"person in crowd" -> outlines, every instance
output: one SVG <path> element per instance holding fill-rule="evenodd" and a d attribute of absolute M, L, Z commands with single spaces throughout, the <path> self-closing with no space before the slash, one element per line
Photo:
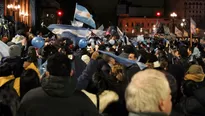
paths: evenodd
<path fill-rule="evenodd" d="M 184 115 L 189 116 L 204 116 L 205 114 L 204 109 L 205 111 L 205 99 L 204 101 L 205 93 L 204 95 L 205 89 L 205 83 L 204 79 L 205 75 L 201 66 L 199 65 L 192 65 L 189 69 L 185 76 L 184 80 L 185 80 L 182 85 L 182 92 L 184 96 L 183 96 L 181 100 L 177 105 L 178 112 L 180 112 Z"/>
<path fill-rule="evenodd" d="M 136 61 L 137 59 L 137 55 L 134 53 L 130 53 L 128 57 L 129 60 L 133 60 Z"/>
<path fill-rule="evenodd" d="M 11 70 L 10 64 L 6 63 L 5 63 L 1 65 L 0 66 L 0 76 L 1 74 L 0 79 L 0 115 L 3 116 L 16 116 L 17 108 L 18 110 L 19 101 L 19 97 L 13 85 L 13 80 L 14 82 L 15 77 L 12 73 L 12 68 Z"/>
<path fill-rule="evenodd" d="M 125 93 L 125 97 L 127 109 L 130 113 L 129 116 L 166 116 L 170 115 L 172 107 L 172 105 L 171 98 L 172 98 L 170 89 L 169 84 L 165 76 L 162 72 L 152 69 L 148 69 L 135 74 L 127 88 Z"/>
<path fill-rule="evenodd" d="M 24 70 L 20 77 L 20 88 L 19 93 L 21 100 L 25 94 L 30 90 L 36 88 L 40 86 L 40 73 L 38 69 L 34 63 L 36 60 L 36 58 L 34 57 L 31 56 L 33 55 L 29 55 L 24 62 L 23 66 L 24 68 Z"/>
<path fill-rule="evenodd" d="M 48 72 L 44 75 L 47 77 L 42 80 L 42 87 L 37 88 L 30 91 L 25 95 L 21 102 L 18 112 L 18 116 L 54 116 L 58 115 L 63 116 L 80 116 L 84 115 L 89 116 L 98 116 L 99 114 L 97 109 L 90 99 L 83 92 L 76 90 L 75 90 L 77 82 L 77 79 L 75 78 L 70 77 L 71 66 L 71 62 L 70 61 L 66 55 L 59 53 L 57 53 L 48 58 L 47 70 Z M 45 109 L 46 107 L 46 111 L 45 113 Z"/>
<path fill-rule="evenodd" d="M 12 72 L 12 73 L 16 78 L 21 76 L 21 75 L 23 71 L 23 61 L 21 57 L 21 47 L 18 45 L 12 45 L 10 46 L 9 47 L 9 51 L 8 51 L 10 56 L 6 57 L 1 60 L 1 64 L 6 63 L 8 63 L 10 65 Z"/>

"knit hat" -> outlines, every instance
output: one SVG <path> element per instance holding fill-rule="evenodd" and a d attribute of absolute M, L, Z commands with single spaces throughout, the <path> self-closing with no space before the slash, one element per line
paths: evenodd
<path fill-rule="evenodd" d="M 187 72 L 186 77 L 185 75 L 185 80 L 191 80 L 197 82 L 202 82 L 204 79 L 205 75 L 201 66 L 199 65 L 192 65 Z"/>
<path fill-rule="evenodd" d="M 67 56 L 63 54 L 59 53 L 55 53 L 55 54 L 48 58 L 47 65 L 47 71 L 51 74 L 49 75 L 58 76 L 70 76 L 71 66 L 71 62 Z"/>
<path fill-rule="evenodd" d="M 20 56 L 21 56 L 21 47 L 17 45 L 11 45 L 9 48 L 9 53 L 11 57 Z"/>
<path fill-rule="evenodd" d="M 87 65 L 90 61 L 90 57 L 87 55 L 83 55 L 81 58 L 81 60 L 85 62 Z"/>

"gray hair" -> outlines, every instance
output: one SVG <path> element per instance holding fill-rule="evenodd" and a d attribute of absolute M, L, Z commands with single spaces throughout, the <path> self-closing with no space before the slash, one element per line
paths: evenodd
<path fill-rule="evenodd" d="M 128 111 L 133 112 L 158 112 L 159 110 L 160 100 L 165 100 L 169 95 L 170 89 L 169 84 L 165 76 L 166 75 L 161 72 L 153 69 L 148 69 L 144 71 L 142 71 L 134 75 L 131 82 L 128 86 L 125 93 L 126 104 Z"/>

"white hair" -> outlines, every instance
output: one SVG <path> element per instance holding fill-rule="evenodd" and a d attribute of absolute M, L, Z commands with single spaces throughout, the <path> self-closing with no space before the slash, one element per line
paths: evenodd
<path fill-rule="evenodd" d="M 158 112 L 160 111 L 159 106 L 160 100 L 164 100 L 167 99 L 170 93 L 170 89 L 169 84 L 165 76 L 166 75 L 161 72 L 153 69 L 148 69 L 144 71 L 142 71 L 134 75 L 131 82 L 128 86 L 125 93 L 126 104 L 128 111 L 133 112 Z"/>

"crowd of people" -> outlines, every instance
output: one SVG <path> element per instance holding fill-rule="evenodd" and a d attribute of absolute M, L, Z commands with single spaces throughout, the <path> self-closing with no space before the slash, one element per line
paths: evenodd
<path fill-rule="evenodd" d="M 205 85 L 204 76 L 205 64 L 203 59 L 205 55 L 204 47 L 205 39 L 195 40 L 190 44 L 190 41 L 183 39 L 173 39 L 167 40 L 163 38 L 147 38 L 142 41 L 135 41 L 135 45 L 130 38 L 130 40 L 125 37 L 121 37 L 116 33 L 107 35 L 103 38 L 94 37 L 88 38 L 86 46 L 82 46 L 73 42 L 70 38 L 55 36 L 51 38 L 44 38 L 45 43 L 41 48 L 37 48 L 32 44 L 32 40 L 37 36 L 43 38 L 40 32 L 35 35 L 29 31 L 17 35 L 22 38 L 19 43 L 6 39 L 2 41 L 9 46 L 9 56 L 0 58 L 0 115 L 3 116 L 90 116 L 205 116 Z"/>

